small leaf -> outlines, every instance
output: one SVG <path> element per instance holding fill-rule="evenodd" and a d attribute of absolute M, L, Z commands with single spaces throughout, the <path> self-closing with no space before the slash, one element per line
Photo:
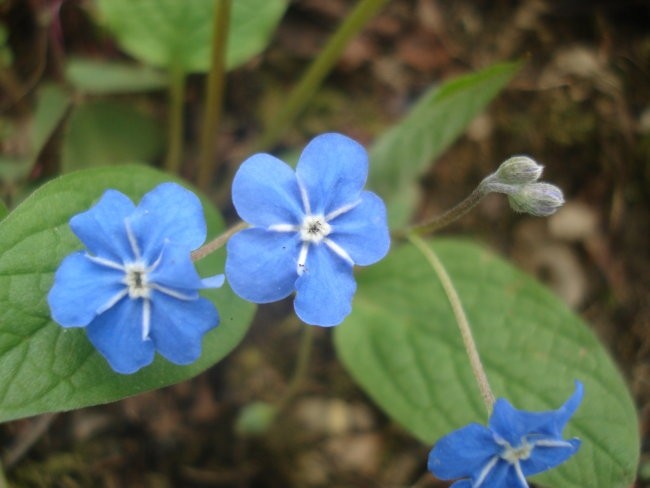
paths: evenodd
<path fill-rule="evenodd" d="M 130 63 L 102 61 L 78 58 L 69 60 L 66 67 L 66 79 L 78 90 L 90 94 L 134 93 L 165 88 L 169 83 L 167 74 L 148 67 Z"/>
<path fill-rule="evenodd" d="M 203 337 L 203 355 L 196 363 L 184 367 L 175 365 L 159 357 L 151 365 L 132 375 L 121 375 L 112 371 L 104 359 L 89 342 L 84 329 L 65 329 L 51 320 L 45 297 L 51 287 L 54 272 L 63 258 L 71 252 L 82 247 L 68 227 L 69 217 L 89 208 L 108 187 L 120 190 L 137 201 L 157 184 L 174 179 L 168 175 L 140 165 L 94 169 L 70 174 L 51 181 L 35 192 L 0 223 L 0 370 L 3 376 L 0 385 L 0 421 L 54 411 L 66 410 L 115 401 L 128 396 L 179 382 L 194 376 L 220 360 L 236 346 L 246 332 L 254 311 L 253 305 L 240 299 L 225 285 L 221 289 L 205 291 L 205 295 L 215 303 L 221 316 L 221 325 Z M 226 251 L 220 250 L 197 263 L 202 277 L 222 272 Z M 213 206 L 203 197 L 209 237 L 213 237 L 225 231 L 223 221 Z"/>
<path fill-rule="evenodd" d="M 518 62 L 495 65 L 478 72 L 463 76 L 447 82 L 441 86 L 432 88 L 423 95 L 405 118 L 380 137 L 372 146 L 370 152 L 370 164 L 369 186 L 387 201 L 388 215 L 392 228 L 404 225 L 408 220 L 417 201 L 417 178 L 465 129 L 475 116 L 479 114 L 509 81 L 519 68 Z"/>
<path fill-rule="evenodd" d="M 69 120 L 63 144 L 61 165 L 64 173 L 72 170 L 97 166 L 131 163 L 138 161 L 151 161 L 162 152 L 162 130 L 157 122 L 132 106 L 116 102 L 99 101 L 81 105 L 75 109 Z"/>
<path fill-rule="evenodd" d="M 51 84 L 46 84 L 39 89 L 37 102 L 31 134 L 31 142 L 33 159 L 34 161 L 61 122 L 70 104 L 70 97 L 61 87 Z"/>
<path fill-rule="evenodd" d="M 633 482 L 639 457 L 638 425 L 634 404 L 619 373 L 606 352 L 589 328 L 546 288 L 481 247 L 460 240 L 440 239 L 432 247 L 443 262 L 458 292 L 473 330 L 479 351 L 496 397 L 507 397 L 518 409 L 539 410 L 557 409 L 572 393 L 575 378 L 585 384 L 585 399 L 568 426 L 566 436 L 582 438 L 582 446 L 577 455 L 565 464 L 536 478 L 534 482 L 556 488 L 625 488 Z M 392 251 L 385 260 L 359 273 L 357 294 L 352 314 L 335 332 L 335 343 L 339 356 L 354 378 L 388 414 L 424 443 L 431 445 L 442 436 L 471 422 L 486 423 L 487 414 L 471 371 L 449 303 L 437 277 L 418 250 L 411 246 L 403 246 Z"/>
<path fill-rule="evenodd" d="M 216 0 L 195 0 L 189 1 L 167 0 L 96 0 L 104 23 L 116 38 L 122 48 L 137 59 L 154 66 L 173 69 L 183 72 L 207 72 L 210 66 L 213 14 Z M 232 5 L 230 28 L 227 47 L 227 65 L 231 69 L 243 63 L 264 49 L 272 32 L 282 16 L 287 6 L 287 0 L 234 0 Z"/>

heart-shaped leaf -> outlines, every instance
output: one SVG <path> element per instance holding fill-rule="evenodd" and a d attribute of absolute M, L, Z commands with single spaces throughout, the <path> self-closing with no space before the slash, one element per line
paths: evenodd
<path fill-rule="evenodd" d="M 104 24 L 112 33 L 124 50 L 142 62 L 158 67 L 169 68 L 182 72 L 205 72 L 209 70 L 215 0 L 193 0 L 189 1 L 169 0 L 96 0 Z M 286 8 L 287 0 L 234 0 L 232 4 L 229 35 L 227 46 L 227 67 L 235 68 L 263 50 Z"/>
<path fill-rule="evenodd" d="M 566 436 L 582 438 L 582 447 L 576 456 L 556 469 L 535 478 L 536 483 L 555 488 L 625 488 L 634 480 L 639 454 L 638 426 L 634 404 L 619 373 L 606 352 L 588 327 L 545 287 L 479 246 L 458 240 L 437 240 L 433 247 L 448 271 L 463 304 L 495 395 L 509 399 L 517 408 L 529 410 L 552 410 L 563 404 L 572 392 L 575 378 L 585 384 L 585 399 L 568 426 Z M 354 378 L 387 413 L 420 440 L 430 445 L 442 436 L 471 422 L 485 423 L 487 415 L 470 368 L 450 305 L 435 273 L 415 247 L 406 245 L 393 250 L 386 259 L 359 274 L 353 313 L 335 332 L 335 344 L 340 357 Z"/>
<path fill-rule="evenodd" d="M 221 317 L 221 325 L 204 336 L 202 357 L 190 366 L 177 366 L 159 357 L 151 365 L 132 375 L 116 374 L 89 342 L 83 329 L 64 329 L 51 320 L 45 297 L 51 287 L 54 272 L 64 257 L 82 246 L 68 227 L 70 217 L 89 208 L 107 188 L 118 189 L 137 201 L 157 184 L 173 179 L 168 175 L 143 166 L 129 166 L 93 169 L 70 174 L 51 181 L 35 192 L 0 223 L 0 369 L 2 376 L 0 383 L 0 421 L 47 412 L 66 410 L 115 401 L 128 396 L 176 383 L 194 376 L 221 359 L 237 345 L 247 330 L 254 311 L 253 305 L 240 299 L 225 285 L 221 289 L 208 291 L 204 294 L 216 304 Z M 199 272 L 204 276 L 220 273 L 224 267 L 225 251 L 221 250 L 198 263 Z M 224 231 L 224 224 L 219 214 L 207 200 L 203 199 L 209 237 L 213 237 Z"/>

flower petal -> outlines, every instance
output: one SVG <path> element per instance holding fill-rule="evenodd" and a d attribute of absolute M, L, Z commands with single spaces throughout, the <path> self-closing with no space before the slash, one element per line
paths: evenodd
<path fill-rule="evenodd" d="M 521 461 L 522 472 L 527 476 L 531 476 L 538 473 L 551 469 L 561 464 L 575 454 L 580 447 L 581 441 L 574 438 L 565 442 L 569 445 L 563 446 L 555 446 L 551 447 L 543 446 L 535 446 L 530 457 L 526 460 Z"/>
<path fill-rule="evenodd" d="M 122 290 L 126 287 L 121 281 L 124 275 L 121 271 L 100 265 L 90 260 L 84 251 L 80 251 L 67 256 L 56 271 L 53 285 L 47 297 L 53 319 L 64 327 L 82 327 L 88 325 L 95 317 L 100 309 Z"/>
<path fill-rule="evenodd" d="M 499 453 L 501 449 L 495 442 L 491 431 L 484 426 L 477 423 L 472 423 L 464 427 L 452 432 L 441 438 L 430 452 L 428 460 L 428 469 L 437 477 L 444 480 L 477 476 L 493 457 Z"/>
<path fill-rule="evenodd" d="M 301 155 L 296 168 L 296 175 L 300 183 L 304 186 L 309 198 L 312 214 L 327 214 L 346 205 L 356 201 L 365 184 L 368 171 L 368 157 L 365 148 L 355 141 L 341 134 L 333 133 L 327 133 L 316 137 L 306 146 Z"/>
<path fill-rule="evenodd" d="M 190 249 L 184 245 L 176 245 L 169 241 L 164 243 L 160 255 L 157 260 L 155 269 L 149 275 L 149 280 L 155 283 L 169 288 L 182 290 L 183 294 L 192 296 L 194 298 L 198 297 L 198 289 L 203 288 L 203 283 L 190 256 Z"/>
<path fill-rule="evenodd" d="M 219 325 L 219 316 L 216 308 L 210 301 L 202 297 L 196 300 L 188 301 L 181 301 L 163 294 L 155 293 L 152 298 L 151 337 L 158 352 L 167 359 L 176 364 L 183 365 L 192 363 L 200 357 L 203 334 Z"/>
<path fill-rule="evenodd" d="M 143 300 L 125 298 L 108 310 L 95 318 L 87 327 L 88 338 L 95 347 L 107 360 L 114 371 L 124 374 L 130 374 L 151 363 L 154 358 L 154 343 L 149 339 L 142 340 Z"/>
<path fill-rule="evenodd" d="M 205 219 L 202 206 L 198 197 L 190 191 L 175 183 L 162 183 L 143 196 L 136 210 L 128 220 L 130 226 L 137 240 L 141 255 L 149 265 L 158 257 L 165 240 L 185 246 L 191 250 L 198 248 L 205 241 L 207 233 Z"/>
<path fill-rule="evenodd" d="M 245 221 L 255 226 L 266 228 L 275 224 L 300 224 L 304 215 L 300 193 L 295 174 L 287 164 L 268 154 L 259 153 L 252 156 L 243 162 L 236 173 L 232 186 L 232 195 L 233 203 L 240 217 Z"/>
<path fill-rule="evenodd" d="M 332 234 L 328 237 L 346 251 L 355 263 L 359 265 L 370 265 L 382 259 L 388 252 L 390 245 L 390 237 L 386 217 L 386 209 L 384 203 L 375 193 L 365 191 L 361 195 L 361 200 L 360 204 L 329 222 L 332 227 Z"/>
<path fill-rule="evenodd" d="M 308 324 L 323 326 L 332 326 L 340 324 L 351 311 L 351 301 L 356 288 L 352 267 L 349 263 L 331 251 L 323 244 L 318 245 L 310 245 L 304 272 L 295 283 L 297 294 L 294 304 L 296 313 L 301 320 Z"/>
<path fill-rule="evenodd" d="M 70 221 L 70 228 L 89 250 L 91 254 L 111 259 L 118 262 L 131 261 L 134 257 L 126 234 L 125 219 L 134 211 L 135 206 L 129 198 L 119 191 L 110 189 L 105 192 L 97 203 L 88 210 L 72 217 Z"/>
<path fill-rule="evenodd" d="M 513 446 L 518 445 L 524 436 L 538 435 L 561 439 L 562 430 L 581 402 L 583 397 L 583 387 L 581 383 L 576 381 L 575 391 L 563 406 L 556 410 L 541 412 L 531 412 L 515 409 L 506 399 L 498 399 L 495 404 L 493 412 L 489 422 L 490 428 L 498 435 L 505 439 Z"/>
<path fill-rule="evenodd" d="M 296 267 L 300 244 L 298 233 L 284 233 L 267 231 L 263 229 L 251 228 L 239 232 L 230 238 L 227 245 L 227 255 L 225 267 L 225 271 L 228 282 L 235 293 L 246 300 L 258 303 L 266 303 L 276 301 L 286 297 L 292 292 L 297 276 Z"/>
<path fill-rule="evenodd" d="M 516 470 L 515 466 L 505 461 L 499 461 L 494 468 L 486 478 L 484 482 L 479 485 L 476 485 L 476 488 L 529 488 L 529 486 L 525 479 L 521 479 Z"/>

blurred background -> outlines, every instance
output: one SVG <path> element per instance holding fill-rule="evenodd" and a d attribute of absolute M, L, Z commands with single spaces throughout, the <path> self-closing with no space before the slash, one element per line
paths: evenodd
<path fill-rule="evenodd" d="M 325 83 L 274 150 L 302 147 L 315 133 L 341 131 L 365 144 L 407 112 L 413 101 L 432 84 L 506 60 L 524 59 L 520 73 L 468 130 L 423 176 L 419 218 L 440 213 L 465 197 L 481 179 L 512 154 L 528 154 L 546 166 L 544 179 L 562 187 L 568 204 L 549 220 L 512 214 L 505 199 L 493 194 L 467 216 L 442 232 L 475 237 L 549 285 L 594 328 L 618 364 L 638 404 L 644 448 L 636 487 L 650 486 L 650 459 L 647 446 L 650 398 L 650 5 L 647 1 L 567 0 L 476 1 L 392 0 L 349 45 Z M 288 302 L 262 307 L 246 339 L 228 358 L 191 381 L 109 405 L 12 422 L 0 426 L 1 454 L 10 486 L 113 487 L 290 487 L 446 487 L 425 472 L 429 446 L 421 445 L 384 416 L 356 386 L 335 357 L 329 330 L 318 330 L 307 382 L 268 434 L 260 437 L 239 435 L 235 424 L 242 407 L 254 401 L 276 401 L 291 374 L 298 338 Z M 63 82 L 65 59 L 74 55 L 109 60 L 128 59 L 89 15 L 90 2 L 71 0 L 2 0 L 0 6 L 2 68 L 0 99 L 0 192 L 7 203 L 12 206 L 45 180 L 75 161 L 106 153 L 96 129 L 118 127 L 150 142 L 139 146 L 140 159 L 163 161 L 166 97 L 159 92 L 132 100 L 128 94 L 117 98 L 134 106 L 143 118 L 110 106 L 99 109 L 109 113 L 99 119 L 80 113 L 54 132 L 28 166 L 6 163 L 8 157 L 24 150 L 28 122 L 34 109 L 36 88 L 47 82 Z M 350 0 L 292 0 L 267 50 L 227 75 L 224 117 L 219 137 L 220 178 L 226 178 L 251 151 L 263 123 L 273 119 L 295 81 L 356 2 Z M 203 106 L 203 75 L 192 75 L 186 88 L 185 141 L 197 141 Z M 214 187 L 213 198 L 228 212 L 227 191 Z M 76 144 L 61 143 L 65 130 L 80 133 Z"/>

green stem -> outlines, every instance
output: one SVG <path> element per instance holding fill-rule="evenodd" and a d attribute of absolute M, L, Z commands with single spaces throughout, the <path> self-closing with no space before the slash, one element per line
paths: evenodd
<path fill-rule="evenodd" d="M 198 158 L 198 172 L 197 183 L 200 189 L 207 191 L 210 187 L 215 170 L 216 162 L 214 155 L 216 151 L 216 135 L 219 129 L 221 119 L 225 81 L 227 42 L 228 38 L 231 4 L 232 0 L 217 0 L 213 21 L 212 51 L 211 66 L 207 81 L 206 92 L 206 107 L 202 126 L 199 157 Z"/>
<path fill-rule="evenodd" d="M 197 261 L 202 259 L 219 249 L 224 245 L 233 234 L 248 227 L 248 224 L 244 222 L 239 222 L 217 237 L 191 253 L 191 257 L 192 261 Z"/>
<path fill-rule="evenodd" d="M 258 149 L 264 149 L 274 144 L 282 133 L 309 101 L 316 90 L 337 61 L 348 43 L 362 28 L 366 23 L 388 0 L 361 0 L 329 40 L 324 48 L 312 63 L 290 95 L 279 115 L 272 120 L 267 126 L 259 141 Z"/>
<path fill-rule="evenodd" d="M 423 255 L 432 267 L 438 276 L 452 308 L 470 363 L 472 371 L 476 380 L 483 400 L 489 415 L 491 414 L 495 399 L 489 384 L 488 379 L 477 349 L 470 326 L 461 303 L 460 298 L 453 284 L 442 263 L 434 252 L 421 237 L 415 234 L 409 234 L 408 239 Z"/>
<path fill-rule="evenodd" d="M 309 362 L 313 348 L 314 334 L 314 326 L 304 325 L 298 353 L 298 357 L 292 377 L 286 390 L 281 398 L 276 405 L 277 412 L 282 411 L 294 397 L 299 390 L 307 375 Z"/>
<path fill-rule="evenodd" d="M 458 204 L 441 215 L 421 223 L 415 225 L 406 230 L 405 235 L 414 233 L 421 235 L 433 232 L 442 228 L 462 217 L 475 207 L 489 191 L 482 181 L 472 192 L 471 194 Z"/>
<path fill-rule="evenodd" d="M 186 77 L 184 71 L 174 66 L 170 71 L 169 101 L 170 107 L 168 133 L 168 137 L 169 143 L 167 157 L 165 163 L 165 167 L 168 172 L 179 175 L 183 150 L 183 116 L 185 85 Z"/>

